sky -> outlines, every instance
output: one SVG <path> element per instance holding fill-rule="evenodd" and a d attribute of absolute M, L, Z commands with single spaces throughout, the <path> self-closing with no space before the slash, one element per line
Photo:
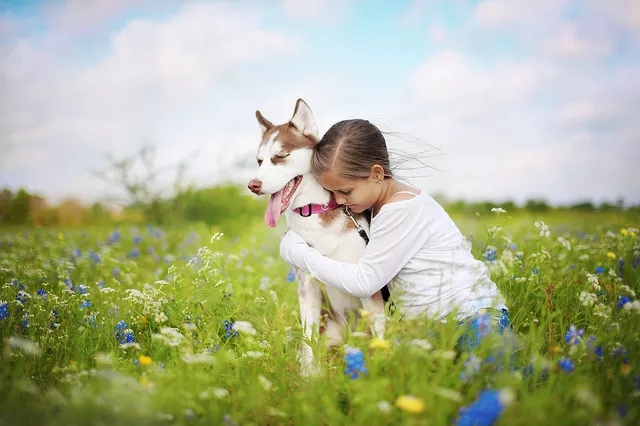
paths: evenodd
<path fill-rule="evenodd" d="M 640 204 L 640 28 L 640 2 L 632 0 L 342 0 L 240 0 L 232 1 L 102 0 L 0 1 L 0 187 L 23 188 L 57 201 L 69 195 L 91 203 L 114 191 L 92 173 L 107 167 L 106 154 L 119 158 L 132 155 L 145 143 L 155 145 L 157 165 L 166 171 L 160 183 L 169 185 L 175 161 L 189 157 L 185 178 L 199 186 L 230 181 L 245 183 L 251 178 L 261 137 L 255 110 L 276 124 L 290 120 L 297 98 L 303 98 L 312 109 L 321 133 L 339 120 L 365 117 L 386 132 L 400 175 L 430 193 L 470 200 L 523 200 L 541 197 L 556 205 L 582 201 L 613 202 L 621 196 L 629 204 Z"/>

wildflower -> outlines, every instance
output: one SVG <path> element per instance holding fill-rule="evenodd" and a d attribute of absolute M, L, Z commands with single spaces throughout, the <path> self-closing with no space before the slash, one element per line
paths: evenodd
<path fill-rule="evenodd" d="M 628 311 L 633 310 L 640 312 L 640 301 L 634 300 L 636 301 L 629 302 L 624 304 L 623 308 Z"/>
<path fill-rule="evenodd" d="M 491 212 L 496 213 L 498 215 L 502 214 L 506 214 L 506 210 L 502 208 L 498 207 L 495 207 L 491 209 Z"/>
<path fill-rule="evenodd" d="M 211 364 L 216 361 L 215 357 L 207 353 L 192 354 L 186 353 L 181 356 L 181 357 L 184 362 L 188 364 L 192 364 L 196 363 L 203 364 Z"/>
<path fill-rule="evenodd" d="M 36 356 L 40 355 L 41 350 L 35 343 L 28 339 L 21 337 L 15 336 L 11 336 L 7 341 L 7 347 L 10 349 L 18 349 L 24 353 L 29 355 Z"/>
<path fill-rule="evenodd" d="M 152 364 L 152 358 L 147 356 L 141 355 L 138 358 L 140 365 L 147 366 Z"/>
<path fill-rule="evenodd" d="M 31 296 L 26 292 L 22 290 L 21 290 L 17 293 L 16 297 L 16 301 L 17 300 L 24 305 Z"/>
<path fill-rule="evenodd" d="M 246 334 L 255 335 L 256 331 L 252 324 L 246 321 L 237 321 L 231 325 L 231 329 L 241 333 Z"/>
<path fill-rule="evenodd" d="M 348 347 L 344 350 L 346 350 L 346 354 L 344 358 L 347 363 L 347 365 L 344 373 L 349 376 L 353 379 L 357 379 L 359 377 L 359 373 L 365 373 L 368 371 L 364 363 L 363 355 L 361 350 L 357 348 Z"/>
<path fill-rule="evenodd" d="M 488 246 L 485 250 L 483 254 L 484 259 L 491 262 L 495 261 L 497 258 L 497 251 L 495 247 L 493 246 Z"/>
<path fill-rule="evenodd" d="M 292 267 L 290 269 L 285 279 L 286 281 L 290 282 L 294 282 L 296 277 L 295 272 Z"/>
<path fill-rule="evenodd" d="M 387 340 L 378 338 L 373 338 L 369 346 L 370 348 L 375 349 L 387 349 L 390 347 L 390 343 Z"/>
<path fill-rule="evenodd" d="M 0 300 L 0 320 L 3 320 L 8 318 L 10 313 L 9 311 L 9 307 L 8 302 L 7 302 Z"/>
<path fill-rule="evenodd" d="M 384 413 L 389 413 L 391 410 L 391 404 L 387 401 L 379 401 L 376 405 L 379 411 L 380 411 Z"/>
<path fill-rule="evenodd" d="M 473 378 L 479 371 L 481 367 L 482 363 L 482 359 L 474 354 L 472 353 L 464 364 L 464 370 L 460 374 L 460 378 L 463 382 L 467 382 Z"/>
<path fill-rule="evenodd" d="M 114 330 L 116 337 L 120 344 L 135 343 L 135 338 L 132 330 L 128 328 L 128 326 L 125 321 L 121 320 L 114 328 Z"/>
<path fill-rule="evenodd" d="M 445 388 L 439 387 L 441 388 L 436 388 L 436 393 L 444 398 L 448 399 L 455 402 L 462 402 L 462 396 L 459 392 L 452 389 Z"/>
<path fill-rule="evenodd" d="M 267 378 L 262 375 L 259 375 L 258 378 L 263 389 L 267 391 L 271 389 L 272 388 L 272 384 Z"/>
<path fill-rule="evenodd" d="M 550 233 L 549 228 L 544 222 L 540 221 L 535 221 L 534 225 L 538 230 L 539 228 L 539 235 L 542 237 L 549 237 Z"/>
<path fill-rule="evenodd" d="M 559 365 L 564 371 L 569 373 L 573 371 L 575 367 L 573 362 L 569 359 L 568 358 L 564 358 L 559 361 Z"/>
<path fill-rule="evenodd" d="M 629 297 L 624 295 L 620 295 L 618 299 L 617 306 L 619 309 L 623 307 L 628 303 L 632 301 L 633 300 Z"/>
<path fill-rule="evenodd" d="M 568 331 L 565 336 L 565 342 L 566 344 L 577 345 L 580 341 L 584 331 L 583 329 L 578 329 L 573 325 L 571 325 Z"/>
<path fill-rule="evenodd" d="M 229 395 L 229 391 L 227 389 L 221 388 L 215 388 L 214 387 L 213 392 L 217 399 L 222 399 L 228 396 Z"/>
<path fill-rule="evenodd" d="M 410 395 L 403 395 L 396 398 L 395 405 L 399 408 L 410 413 L 417 414 L 423 412 L 425 408 L 425 404 L 423 400 L 414 396 Z"/>
<path fill-rule="evenodd" d="M 42 288 L 39 288 L 37 292 L 37 295 L 41 297 L 43 300 L 47 300 L 48 296 L 46 291 Z"/>
<path fill-rule="evenodd" d="M 626 236 L 628 235 L 628 230 L 625 228 L 621 228 L 623 229 L 619 229 L 621 230 L 619 231 L 621 235 Z"/>
<path fill-rule="evenodd" d="M 595 268 L 595 273 L 598 274 L 603 274 L 605 272 L 605 268 L 603 266 L 599 266 Z"/>
<path fill-rule="evenodd" d="M 456 426 L 488 426 L 494 423 L 502 412 L 512 401 L 514 397 L 511 391 L 505 389 L 500 391 L 494 390 L 484 390 L 473 404 L 460 409 L 460 416 L 456 422 Z"/>
<path fill-rule="evenodd" d="M 614 260 L 617 259 L 617 255 L 614 253 L 610 251 L 607 253 L 607 257 L 609 257 L 609 258 Z"/>

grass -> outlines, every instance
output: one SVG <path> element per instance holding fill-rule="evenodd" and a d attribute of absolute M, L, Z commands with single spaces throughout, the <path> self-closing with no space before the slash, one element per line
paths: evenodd
<path fill-rule="evenodd" d="M 290 424 L 321 425 L 359 424 L 450 425 L 458 420 L 460 409 L 475 402 L 484 389 L 493 388 L 509 399 L 495 424 L 514 425 L 567 424 L 635 424 L 640 418 L 640 311 L 636 296 L 640 291 L 638 217 L 594 214 L 541 216 L 453 217 L 473 244 L 474 255 L 487 258 L 493 278 L 508 300 L 511 320 L 523 348 L 518 357 L 521 367 L 516 373 L 485 362 L 475 369 L 468 353 L 455 362 L 452 358 L 456 332 L 452 325 L 436 325 L 427 320 L 401 321 L 391 314 L 384 344 L 358 333 L 348 335 L 346 345 L 361 349 L 367 372 L 352 380 L 345 372 L 345 347 L 321 356 L 323 377 L 306 380 L 299 375 L 296 357 L 301 335 L 295 285 L 285 280 L 288 268 L 277 254 L 278 236 L 261 222 L 252 223 L 237 237 L 222 236 L 203 226 L 162 230 L 151 227 L 69 230 L 6 230 L 0 238 L 0 334 L 2 341 L 0 384 L 0 423 L 49 425 L 100 424 L 136 425 L 213 424 L 241 425 Z M 573 341 L 564 339 L 572 325 L 584 333 Z M 438 326 L 440 338 L 429 338 L 428 330 Z M 485 344 L 476 355 L 487 355 Z"/>

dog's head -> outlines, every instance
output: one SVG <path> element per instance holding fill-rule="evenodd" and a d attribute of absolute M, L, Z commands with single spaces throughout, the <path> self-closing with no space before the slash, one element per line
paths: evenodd
<path fill-rule="evenodd" d="M 313 148 L 319 139 L 318 130 L 311 109 L 302 99 L 298 99 L 291 119 L 285 124 L 275 125 L 263 117 L 260 111 L 256 111 L 256 116 L 263 133 L 256 159 L 259 167 L 255 178 L 249 182 L 248 187 L 255 194 L 259 195 L 268 194 L 270 198 L 265 215 L 265 221 L 270 227 L 275 227 L 280 216 L 289 207 L 304 176 L 310 174 L 310 164 Z"/>

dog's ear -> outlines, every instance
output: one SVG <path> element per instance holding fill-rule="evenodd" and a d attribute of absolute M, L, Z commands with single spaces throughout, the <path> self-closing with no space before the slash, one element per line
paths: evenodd
<path fill-rule="evenodd" d="M 295 106 L 294 113 L 290 121 L 290 123 L 300 131 L 304 135 L 319 139 L 318 130 L 312 113 L 310 108 L 302 99 L 298 99 Z"/>
<path fill-rule="evenodd" d="M 259 110 L 256 110 L 256 117 L 263 133 L 265 133 L 270 129 L 274 127 L 274 125 L 269 121 L 265 118 L 263 117 Z"/>

